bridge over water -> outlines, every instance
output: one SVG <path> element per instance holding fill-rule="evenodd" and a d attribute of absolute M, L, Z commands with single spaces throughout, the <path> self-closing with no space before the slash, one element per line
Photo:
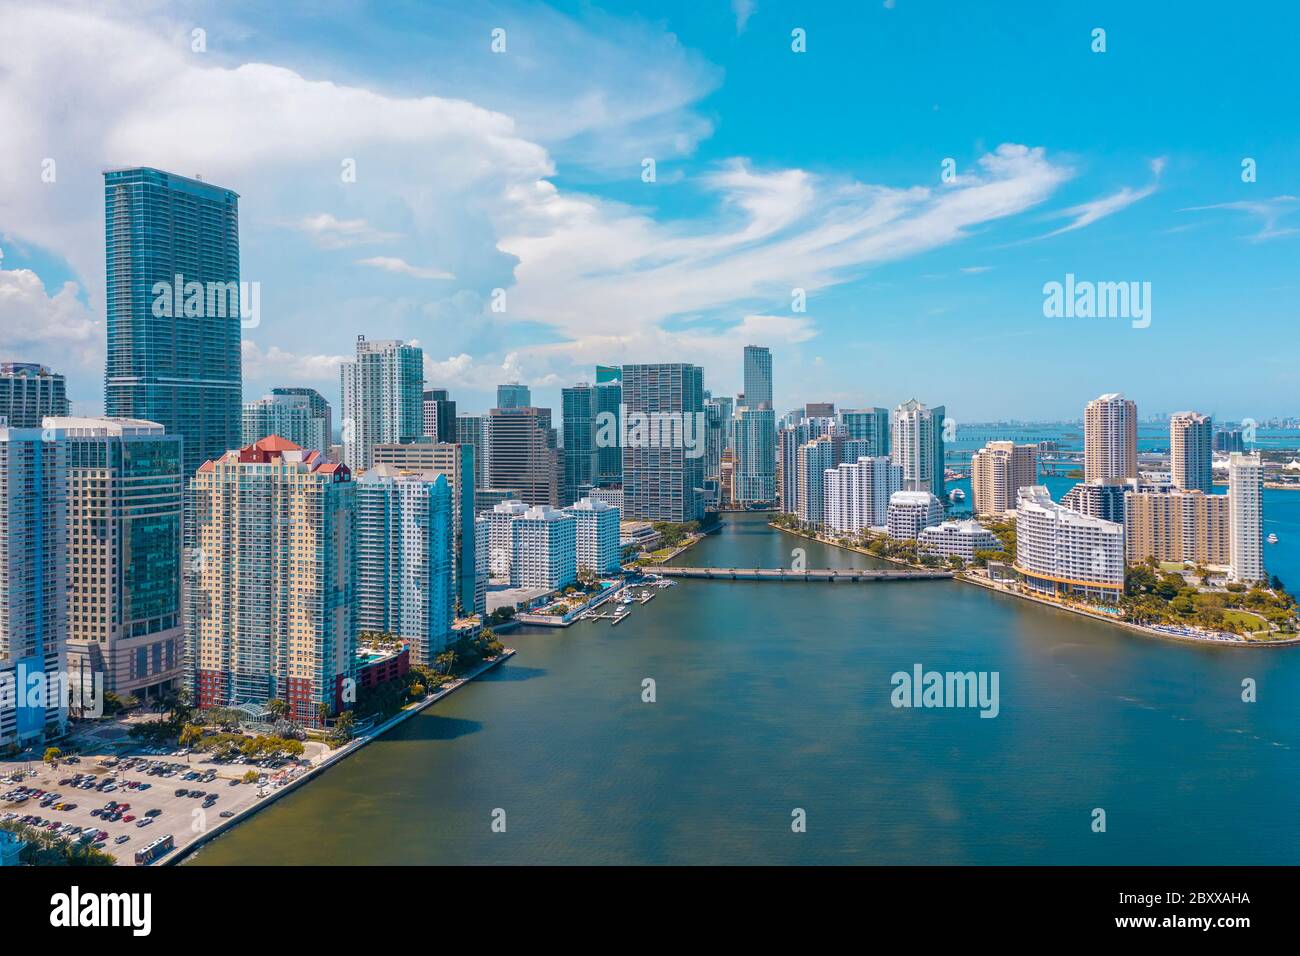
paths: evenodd
<path fill-rule="evenodd" d="M 673 567 L 648 567 L 649 572 L 671 577 L 706 579 L 804 582 L 813 581 L 860 583 L 880 581 L 945 579 L 953 577 L 953 572 L 945 570 L 911 569 L 819 569 L 794 570 L 761 568 Z"/>

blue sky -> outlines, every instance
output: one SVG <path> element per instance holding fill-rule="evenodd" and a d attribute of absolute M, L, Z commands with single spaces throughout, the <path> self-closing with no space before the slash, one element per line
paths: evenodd
<path fill-rule="evenodd" d="M 195 174 L 240 192 L 243 278 L 262 283 L 262 324 L 244 333 L 246 398 L 277 384 L 310 384 L 337 401 L 337 365 L 358 334 L 420 340 L 431 385 L 449 387 L 468 411 L 488 407 L 493 383 L 516 378 L 533 383 L 536 400 L 558 408 L 558 387 L 589 376 L 595 362 L 696 360 L 717 393 L 739 389 L 742 346 L 752 342 L 774 349 L 777 406 L 829 399 L 845 405 L 892 405 L 915 395 L 961 420 L 1075 418 L 1088 397 L 1122 389 L 1148 414 L 1193 407 L 1231 418 L 1296 414 L 1300 221 L 1300 70 L 1293 50 L 1300 10 L 1280 2 L 1237 14 L 1218 4 L 1010 3 L 994 17 L 957 3 L 786 4 L 713 2 L 632 4 L 276 4 L 270 14 L 243 3 L 49 5 L 38 11 L 0 0 L 0 129 L 9 130 L 0 172 L 0 353 L 65 370 L 79 412 L 101 408 L 103 345 L 102 168 L 139 163 Z M 1042 286 L 1070 273 L 1082 280 L 1150 282 L 1151 326 L 1139 329 L 1123 318 L 1045 319 Z M 40 181 L 43 159 L 57 159 L 57 182 Z M 807 311 L 790 310 L 794 287 L 807 289 Z M 806 53 L 791 52 L 792 29 L 806 30 Z M 506 290 L 505 313 L 489 310 L 493 289 Z M 1243 158 L 1256 160 L 1257 181 L 1242 182 Z M 496 27 L 506 30 L 504 54 L 489 49 Z M 1106 52 L 1091 51 L 1095 27 L 1106 30 Z M 356 182 L 340 181 L 344 160 L 356 160 Z M 642 181 L 643 159 L 654 158 L 656 182 Z M 944 159 L 955 162 L 956 182 L 941 180 Z M 193 29 L 204 29 L 205 51 L 193 50 Z"/>

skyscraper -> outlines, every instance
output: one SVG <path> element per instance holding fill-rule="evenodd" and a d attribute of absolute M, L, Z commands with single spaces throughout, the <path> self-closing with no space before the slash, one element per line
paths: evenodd
<path fill-rule="evenodd" d="M 281 699 L 289 705 L 290 719 L 308 726 L 321 726 L 320 709 L 335 711 L 343 704 L 345 681 L 356 677 L 356 570 L 355 485 L 347 465 L 326 462 L 319 452 L 305 450 L 274 436 L 202 464 L 192 483 L 197 561 L 187 602 L 199 708 Z"/>
<path fill-rule="evenodd" d="M 328 453 L 332 442 L 331 431 L 331 412 L 327 401 L 316 390 L 308 388 L 274 388 L 271 393 L 260 399 L 244 403 L 242 419 L 242 441 L 245 446 L 253 444 L 262 438 L 275 435 L 288 439 L 303 448 Z"/>
<path fill-rule="evenodd" d="M 1233 580 L 1241 582 L 1264 581 L 1266 576 L 1263 558 L 1262 503 L 1263 468 L 1260 454 L 1230 453 L 1228 482 L 1230 575 Z"/>
<path fill-rule="evenodd" d="M 1170 454 L 1172 479 L 1175 487 L 1184 490 L 1196 490 L 1211 494 L 1213 487 L 1212 463 L 1213 439 L 1213 423 L 1211 417 L 1192 411 L 1175 413 L 1170 419 Z"/>
<path fill-rule="evenodd" d="M 737 412 L 735 427 L 736 464 L 734 498 L 736 503 L 745 506 L 773 503 L 777 498 L 776 480 L 777 440 L 775 415 L 772 404 L 773 383 L 771 350 L 760 346 L 746 345 L 743 352 L 744 402 Z"/>
<path fill-rule="evenodd" d="M 825 524 L 828 530 L 844 533 L 857 533 L 868 528 L 886 526 L 891 496 L 902 489 L 901 468 L 885 456 L 863 457 L 840 464 L 824 473 L 824 502 Z"/>
<path fill-rule="evenodd" d="M 903 469 L 904 490 L 930 491 L 941 500 L 944 496 L 945 476 L 944 451 L 944 430 L 945 408 L 941 406 L 929 408 L 914 398 L 896 407 L 892 416 L 890 450 L 892 460 Z"/>
<path fill-rule="evenodd" d="M 588 383 L 580 383 L 574 386 L 562 389 L 563 474 L 561 504 L 568 505 L 582 497 L 594 486 L 597 466 L 595 390 Z"/>
<path fill-rule="evenodd" d="M 1122 393 L 1107 393 L 1087 403 L 1084 416 L 1084 481 L 1111 478 L 1137 478 L 1136 430 L 1137 412 L 1135 403 L 1125 399 Z"/>
<path fill-rule="evenodd" d="M 64 441 L 44 440 L 41 429 L 0 426 L 0 677 L 10 689 L 33 687 L 35 675 L 44 674 L 47 691 L 58 691 L 58 676 L 66 671 L 67 578 L 66 571 L 66 465 Z M 68 713 L 61 694 L 54 693 L 43 706 L 28 695 L 19 695 L 15 706 L 0 706 L 0 748 L 25 747 L 64 732 Z"/>
<path fill-rule="evenodd" d="M 506 409 L 530 407 L 532 405 L 530 388 L 526 385 L 517 383 L 497 385 L 497 403 L 496 407 Z"/>
<path fill-rule="evenodd" d="M 601 420 L 618 419 L 622 400 L 621 369 L 597 365 L 597 380 L 593 392 L 593 414 L 598 427 Z M 610 488 L 621 487 L 623 479 L 621 449 L 617 443 L 604 442 L 598 444 L 595 450 L 595 469 L 594 482 L 597 487 Z"/>
<path fill-rule="evenodd" d="M 184 625 L 181 598 L 181 544 L 184 483 L 181 436 L 167 435 L 158 423 L 123 419 L 50 417 L 43 422 L 48 435 L 66 444 L 67 482 L 68 663 L 74 680 L 102 673 L 104 690 L 143 699 L 180 686 L 183 675 Z"/>
<path fill-rule="evenodd" d="M 423 391 L 422 432 L 423 436 L 437 442 L 450 443 L 457 441 L 457 407 L 446 389 L 427 389 Z"/>
<path fill-rule="evenodd" d="M 699 366 L 681 363 L 624 365 L 622 378 L 623 401 L 629 421 L 636 414 L 651 422 L 680 428 L 665 441 L 662 428 L 640 440 L 631 429 L 622 446 L 625 518 L 685 522 L 702 520 L 704 513 L 703 484 L 704 439 L 703 372 Z M 699 444 L 694 449 L 685 447 L 688 427 Z"/>
<path fill-rule="evenodd" d="M 15 428 L 39 428 L 45 416 L 67 416 L 69 408 L 64 376 L 38 364 L 17 362 L 0 362 L 0 420 Z"/>
<path fill-rule="evenodd" d="M 558 499 L 558 452 L 549 409 L 531 407 L 493 408 L 484 419 L 484 439 L 487 449 L 486 485 L 492 488 L 517 489 L 523 502 L 530 505 L 540 504 L 555 505 Z"/>
<path fill-rule="evenodd" d="M 397 635 L 410 643 L 412 663 L 428 667 L 451 640 L 454 611 L 453 513 L 451 488 L 445 475 L 434 472 L 404 472 L 392 466 L 379 464 L 356 479 L 357 573 L 357 630 Z M 472 580 L 474 568 L 471 560 L 469 575 Z"/>
<path fill-rule="evenodd" d="M 477 488 L 486 487 L 486 473 L 487 453 L 484 439 L 483 416 L 477 415 L 459 415 L 456 421 L 456 442 L 473 446 L 475 463 L 474 476 L 474 483 Z"/>
<path fill-rule="evenodd" d="M 854 440 L 864 440 L 870 442 L 870 456 L 888 455 L 890 450 L 890 414 L 885 408 L 873 407 L 874 408 L 846 409 L 840 411 L 838 417 L 846 438 Z"/>
<path fill-rule="evenodd" d="M 167 434 L 182 436 L 185 474 L 190 476 L 200 464 L 238 445 L 242 426 L 241 308 L 247 308 L 240 283 L 238 195 L 226 188 L 142 166 L 105 172 L 107 344 L 104 405 L 108 416 L 152 421 L 163 425 Z"/>
<path fill-rule="evenodd" d="M 423 433 L 423 353 L 421 348 L 394 340 L 367 341 L 364 336 L 358 336 L 355 361 L 341 363 L 343 462 L 355 470 L 368 468 L 373 464 L 372 451 L 374 445 L 383 442 L 399 442 L 420 437 Z"/>
<path fill-rule="evenodd" d="M 1019 488 L 1037 485 L 1037 445 L 1016 443 L 1009 441 L 991 441 L 972 456 L 972 490 L 975 512 L 982 515 L 999 516 L 1016 508 Z"/>

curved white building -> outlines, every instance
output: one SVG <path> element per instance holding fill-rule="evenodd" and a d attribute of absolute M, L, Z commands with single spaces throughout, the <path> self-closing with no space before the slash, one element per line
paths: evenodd
<path fill-rule="evenodd" d="M 1124 532 L 1121 524 L 1079 513 L 1052 501 L 1046 487 L 1037 485 L 1020 490 L 1016 515 L 1017 548 L 1015 565 L 1027 589 L 1051 596 L 1071 594 L 1095 600 L 1116 601 L 1122 596 L 1124 585 Z"/>

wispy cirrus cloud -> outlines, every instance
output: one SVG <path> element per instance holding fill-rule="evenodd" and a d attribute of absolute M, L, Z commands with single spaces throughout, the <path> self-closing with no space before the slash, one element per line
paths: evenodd
<path fill-rule="evenodd" d="M 1260 242 L 1295 234 L 1300 230 L 1293 226 L 1279 226 L 1279 221 L 1300 209 L 1300 198 L 1290 195 L 1280 195 L 1264 200 L 1238 201 L 1184 208 L 1181 212 L 1197 212 L 1217 210 L 1231 210 L 1245 213 L 1258 224 L 1258 231 L 1247 237 L 1249 241 Z"/>
<path fill-rule="evenodd" d="M 1155 193 L 1158 187 L 1158 182 L 1168 161 L 1162 156 L 1151 161 L 1150 168 L 1153 175 L 1153 181 L 1150 185 L 1140 188 L 1125 187 L 1115 192 L 1091 201 L 1068 208 L 1057 213 L 1058 217 L 1072 219 L 1065 225 L 1039 238 L 1049 238 L 1084 228 L 1102 219 L 1119 212 Z"/>
<path fill-rule="evenodd" d="M 415 266 L 398 257 L 379 256 L 359 259 L 357 263 L 389 272 L 421 279 L 435 279 L 450 280 L 455 278 L 454 274 L 436 268 Z"/>
<path fill-rule="evenodd" d="M 370 225 L 364 218 L 340 219 L 329 213 L 319 213 L 302 218 L 293 224 L 294 228 L 308 235 L 317 246 L 323 249 L 336 250 L 354 246 L 390 242 L 401 238 L 399 234 L 379 230 Z"/>

